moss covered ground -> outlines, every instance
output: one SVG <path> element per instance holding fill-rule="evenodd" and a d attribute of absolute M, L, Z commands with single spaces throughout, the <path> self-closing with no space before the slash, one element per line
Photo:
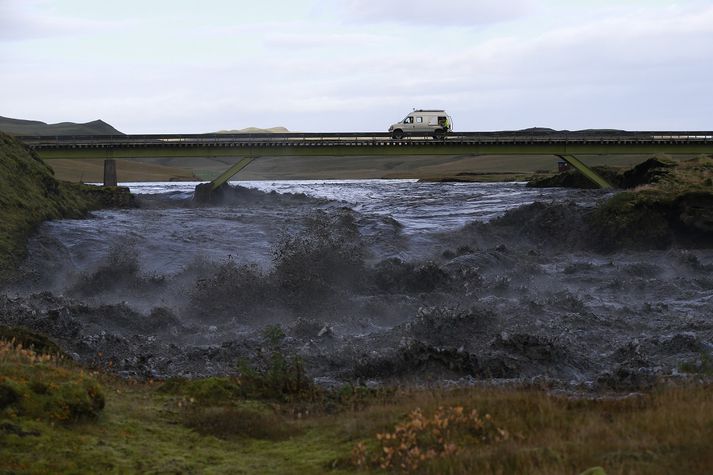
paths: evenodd
<path fill-rule="evenodd" d="M 392 472 L 575 474 L 599 465 L 609 474 L 706 474 L 713 465 L 713 399 L 710 386 L 697 385 L 670 387 L 662 386 L 645 393 L 600 396 L 596 398 L 551 393 L 544 388 L 503 388 L 370 390 L 352 387 L 306 394 L 287 400 L 280 395 L 258 399 L 246 397 L 241 385 L 254 384 L 235 378 L 213 378 L 191 381 L 135 382 L 88 370 L 62 358 L 33 351 L 6 340 L 0 344 L 0 473 L 268 473 L 283 474 Z"/>

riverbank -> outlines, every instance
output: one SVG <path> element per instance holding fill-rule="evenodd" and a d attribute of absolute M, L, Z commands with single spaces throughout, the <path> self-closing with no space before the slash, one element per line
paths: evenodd
<path fill-rule="evenodd" d="M 680 161 L 658 158 L 652 158 L 629 168 L 598 168 L 598 172 L 612 185 L 623 190 L 597 208 L 588 221 L 592 230 L 586 233 L 592 241 L 600 243 L 598 248 L 603 251 L 611 251 L 624 248 L 633 249 L 665 249 L 673 245 L 690 248 L 713 247 L 713 157 L 701 156 L 696 158 Z M 574 169 L 551 177 L 536 178 L 527 184 L 532 187 L 554 187 L 591 188 L 592 184 Z"/>
<path fill-rule="evenodd" d="M 32 152 L 10 136 L 0 133 L 0 221 L 3 225 L 0 229 L 0 284 L 11 279 L 17 266 L 24 259 L 26 241 L 40 223 L 46 220 L 65 218 L 83 218 L 89 211 L 105 207 L 124 207 L 133 206 L 133 198 L 126 188 L 97 187 L 63 182 L 56 179 L 51 169 Z"/>

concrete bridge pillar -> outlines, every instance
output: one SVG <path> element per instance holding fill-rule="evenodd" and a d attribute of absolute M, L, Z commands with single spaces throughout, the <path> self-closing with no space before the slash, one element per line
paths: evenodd
<path fill-rule="evenodd" d="M 105 159 L 104 162 L 104 186 L 117 186 L 117 180 L 116 163 L 114 159 Z"/>

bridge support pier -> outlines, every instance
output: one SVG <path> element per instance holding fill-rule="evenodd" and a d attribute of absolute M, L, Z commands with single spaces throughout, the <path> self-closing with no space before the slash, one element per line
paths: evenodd
<path fill-rule="evenodd" d="M 203 183 L 196 186 L 194 193 L 194 201 L 200 203 L 208 203 L 219 200 L 220 192 L 220 188 L 228 182 L 231 178 L 257 158 L 258 157 L 245 157 L 231 167 L 212 181 L 208 183 Z"/>
<path fill-rule="evenodd" d="M 194 196 L 193 198 L 194 202 L 202 204 L 207 204 L 212 201 L 216 201 L 219 194 L 218 192 L 214 193 L 214 191 L 212 187 L 212 183 L 208 182 L 209 183 L 202 183 L 197 185 L 194 191 Z"/>
<path fill-rule="evenodd" d="M 116 163 L 114 159 L 105 159 L 104 162 L 104 175 L 103 182 L 104 186 L 117 186 L 118 183 L 117 178 Z"/>
<path fill-rule="evenodd" d="M 558 155 L 557 156 L 571 165 L 592 182 L 603 189 L 607 189 L 612 188 L 612 185 L 594 171 L 573 155 L 570 154 L 566 155 Z"/>

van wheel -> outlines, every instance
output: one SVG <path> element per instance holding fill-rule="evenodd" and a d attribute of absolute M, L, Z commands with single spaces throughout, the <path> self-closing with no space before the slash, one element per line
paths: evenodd
<path fill-rule="evenodd" d="M 439 129 L 434 132 L 434 138 L 439 139 L 444 139 L 446 134 L 445 130 L 443 129 Z"/>
<path fill-rule="evenodd" d="M 397 139 L 398 140 L 403 138 L 404 136 L 403 130 L 397 129 L 393 131 L 392 136 L 393 139 Z"/>

